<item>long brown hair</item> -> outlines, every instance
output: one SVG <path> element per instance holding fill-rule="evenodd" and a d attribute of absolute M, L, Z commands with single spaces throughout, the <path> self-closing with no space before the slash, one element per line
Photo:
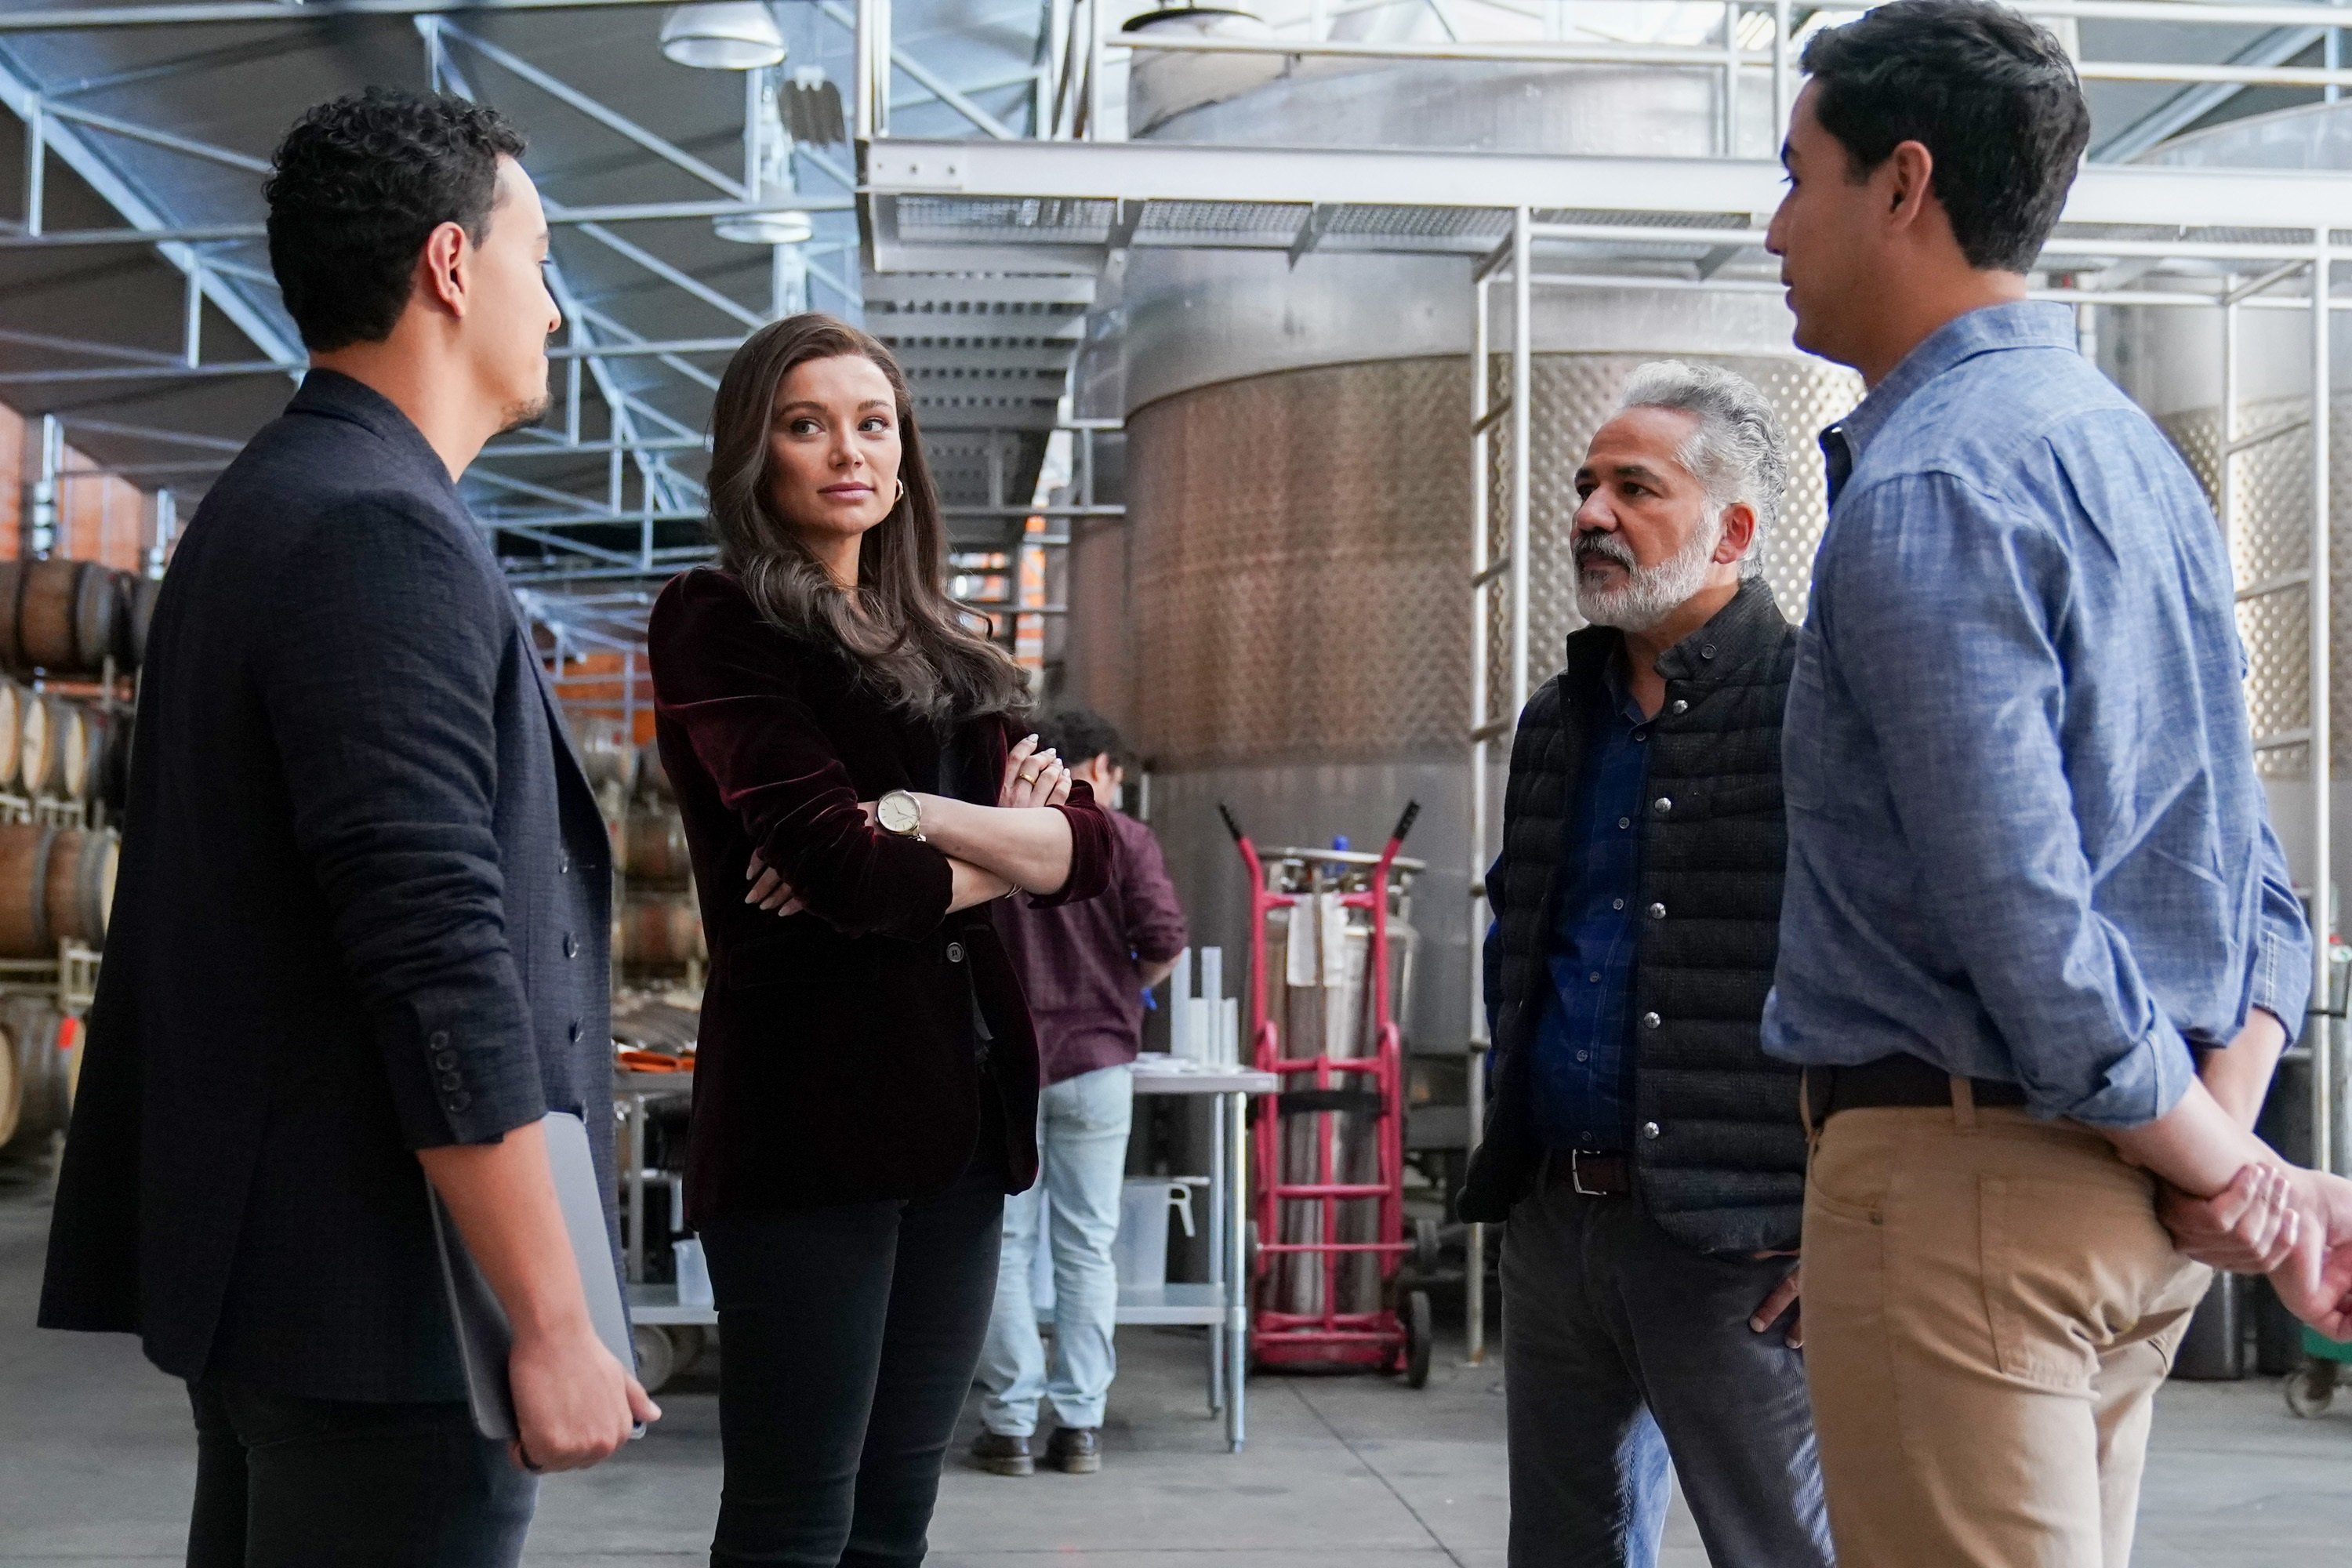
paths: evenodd
<path fill-rule="evenodd" d="M 722 567 L 737 578 L 766 620 L 789 633 L 832 646 L 846 654 L 889 704 L 936 722 L 1025 710 L 1030 698 L 1021 672 L 1000 648 L 967 629 L 943 586 L 945 531 L 904 375 L 891 353 L 877 340 L 831 315 L 810 311 L 770 323 L 740 345 L 725 372 L 714 401 L 709 516 Z M 874 363 L 891 385 L 901 439 L 902 497 L 861 542 L 856 605 L 769 502 L 767 483 L 773 404 L 783 380 L 798 366 L 813 360 L 855 355 Z"/>

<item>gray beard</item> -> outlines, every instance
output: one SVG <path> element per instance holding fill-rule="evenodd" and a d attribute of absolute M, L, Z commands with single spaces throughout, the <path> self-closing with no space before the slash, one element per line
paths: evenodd
<path fill-rule="evenodd" d="M 1674 556 L 1647 569 L 1638 565 L 1621 540 L 1606 534 L 1577 543 L 1579 609 L 1589 623 L 1636 633 L 1644 632 L 1658 625 L 1702 590 L 1723 531 L 1719 518 L 1717 526 L 1699 534 Z M 1616 587 L 1596 588 L 1584 582 L 1583 563 L 1592 555 L 1612 561 L 1623 568 L 1629 581 Z"/>

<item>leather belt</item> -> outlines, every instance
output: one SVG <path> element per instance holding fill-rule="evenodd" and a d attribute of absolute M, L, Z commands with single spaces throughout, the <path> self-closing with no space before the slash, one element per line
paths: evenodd
<path fill-rule="evenodd" d="M 1812 1066 L 1806 1070 L 1807 1098 L 1821 1121 L 1843 1110 L 1874 1108 L 1948 1108 L 1953 1102 L 1954 1075 L 1906 1053 L 1853 1066 Z M 1974 1102 L 1978 1107 L 2023 1108 L 2027 1102 L 2023 1089 L 2014 1082 L 1969 1078 Z"/>
<path fill-rule="evenodd" d="M 1624 1154 L 1568 1150 L 1551 1150 L 1546 1156 L 1544 1173 L 1545 1183 L 1565 1187 L 1580 1195 L 1601 1197 L 1629 1196 L 1633 1191 L 1631 1162 Z"/>

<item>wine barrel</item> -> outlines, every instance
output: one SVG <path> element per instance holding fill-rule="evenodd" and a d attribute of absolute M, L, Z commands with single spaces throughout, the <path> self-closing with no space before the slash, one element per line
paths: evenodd
<path fill-rule="evenodd" d="M 53 941 L 73 941 L 92 948 L 102 948 L 110 922 L 119 864 L 119 838 L 110 830 L 61 829 L 51 853 L 46 891 L 47 916 Z"/>
<path fill-rule="evenodd" d="M 625 796 L 634 787 L 636 759 L 635 750 L 621 732 L 617 721 L 607 719 L 590 719 L 574 721 L 574 742 L 592 787 L 601 793 L 606 786 L 617 786 Z"/>
<path fill-rule="evenodd" d="M 23 706 L 33 694 L 13 681 L 0 679 L 0 791 L 13 792 L 19 788 L 22 743 Z"/>
<path fill-rule="evenodd" d="M 131 711 L 125 710 L 106 716 L 103 732 L 103 745 L 98 749 L 100 755 L 94 799 L 119 814 L 127 803 L 134 725 Z"/>
<path fill-rule="evenodd" d="M 82 708 L 79 710 L 84 733 L 84 746 L 80 764 L 68 780 L 68 796 L 89 805 L 106 799 L 110 757 L 115 742 L 117 722 L 114 716 L 96 708 Z"/>
<path fill-rule="evenodd" d="M 102 946 L 110 917 L 119 856 L 119 842 L 112 832 L 64 829 L 36 824 L 0 825 L 0 958 L 53 959 L 61 942 L 70 940 L 93 947 Z"/>
<path fill-rule="evenodd" d="M 37 699 L 47 710 L 44 723 L 48 747 L 43 769 L 37 779 L 27 777 L 28 794 L 61 800 L 80 800 L 79 790 L 86 784 L 90 741 L 88 716 L 79 706 L 43 694 Z"/>
<path fill-rule="evenodd" d="M 615 907 L 613 933 L 614 960 L 619 966 L 631 969 L 676 970 L 708 960 L 704 936 L 694 897 L 684 893 L 626 898 Z"/>
<path fill-rule="evenodd" d="M 4 1149 L 12 1142 L 21 1116 L 22 1080 L 16 1058 L 16 1050 L 12 1032 L 0 1025 L 0 1149 Z"/>
<path fill-rule="evenodd" d="M 117 658 L 126 674 L 136 670 L 144 665 L 149 634 L 161 586 L 161 580 L 139 574 L 123 574 L 117 579 L 120 596 Z"/>
<path fill-rule="evenodd" d="M 118 572 L 92 563 L 50 559 L 16 562 L 0 574 L 0 602 L 5 605 L 0 644 L 14 665 L 60 673 L 97 673 L 119 647 L 122 602 Z"/>
<path fill-rule="evenodd" d="M 65 1129 L 69 1119 L 77 1071 L 80 1032 L 78 1021 L 59 1012 L 52 1002 L 38 996 L 17 995 L 0 1005 L 0 1036 L 7 1040 L 13 1062 L 16 1099 L 16 1117 L 3 1147 L 14 1152 L 38 1152 L 53 1132 Z"/>
<path fill-rule="evenodd" d="M 630 814 L 625 819 L 620 839 L 619 863 L 625 876 L 634 882 L 663 886 L 683 886 L 691 879 L 691 862 L 688 843 L 680 819 L 674 812 L 642 811 Z"/>
<path fill-rule="evenodd" d="M 57 795 L 63 777 L 65 760 L 64 703 L 45 694 L 26 690 L 20 701 L 20 754 L 18 787 L 26 795 L 51 796 Z"/>

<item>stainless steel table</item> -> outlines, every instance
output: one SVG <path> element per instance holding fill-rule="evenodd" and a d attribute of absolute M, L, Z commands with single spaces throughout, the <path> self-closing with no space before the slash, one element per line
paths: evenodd
<path fill-rule="evenodd" d="M 1117 1320 L 1119 1324 L 1204 1326 L 1210 1330 L 1209 1400 L 1212 1412 L 1224 1414 L 1230 1450 L 1240 1453 L 1244 1444 L 1249 1296 L 1246 1251 L 1248 1177 L 1247 1147 L 1250 1097 L 1276 1091 L 1276 1075 L 1237 1068 L 1206 1068 L 1161 1053 L 1146 1053 L 1137 1058 L 1133 1079 L 1135 1094 L 1210 1096 L 1213 1109 L 1213 1156 L 1209 1179 L 1210 1280 L 1121 1289 Z"/>

